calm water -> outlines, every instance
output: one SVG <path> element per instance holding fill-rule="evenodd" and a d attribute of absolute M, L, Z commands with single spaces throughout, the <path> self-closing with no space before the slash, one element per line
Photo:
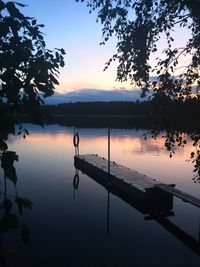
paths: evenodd
<path fill-rule="evenodd" d="M 21 136 L 9 138 L 9 149 L 17 152 L 19 156 L 19 162 L 15 164 L 18 176 L 17 189 L 18 195 L 29 198 L 34 204 L 32 210 L 25 209 L 23 216 L 19 216 L 29 229 L 31 240 L 30 244 L 23 244 L 16 229 L 4 235 L 1 241 L 2 245 L 6 251 L 11 251 L 13 266 L 21 266 L 25 267 L 32 266 L 42 267 L 59 266 L 124 266 L 200 266 L 200 256 L 190 248 L 191 244 L 197 244 L 200 237 L 200 209 L 194 207 L 175 198 L 173 208 L 174 216 L 168 217 L 171 227 L 163 226 L 154 220 L 146 220 L 146 215 L 135 209 L 115 195 L 109 194 L 109 210 L 108 206 L 108 193 L 105 188 L 86 175 L 79 173 L 80 180 L 77 191 L 73 186 L 73 180 L 75 173 L 73 158 L 74 154 L 73 140 L 73 128 L 61 127 L 57 125 L 47 126 L 43 129 L 33 125 L 26 125 L 31 133 L 25 140 Z M 149 139 L 145 141 L 143 137 L 144 130 L 134 130 L 112 129 L 111 134 L 111 159 L 121 164 L 158 179 L 163 182 L 170 183 L 175 183 L 178 188 L 199 197 L 200 193 L 200 185 L 193 182 L 192 164 L 186 162 L 191 152 L 191 144 L 181 149 L 177 150 L 175 155 L 171 160 L 164 146 L 164 142 L 162 138 L 155 140 Z M 80 138 L 80 154 L 92 153 L 107 157 L 107 129 L 79 129 Z M 10 195 L 14 195 L 14 187 L 10 182 L 8 190 Z M 187 243 L 189 236 L 193 238 L 192 242 Z M 182 241 L 186 240 L 187 245 Z"/>

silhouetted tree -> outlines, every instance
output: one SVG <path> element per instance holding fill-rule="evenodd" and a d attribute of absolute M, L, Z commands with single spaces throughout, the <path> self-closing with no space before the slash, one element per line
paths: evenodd
<path fill-rule="evenodd" d="M 64 67 L 64 60 L 63 56 L 66 52 L 62 49 L 55 49 L 52 51 L 47 49 L 41 29 L 45 26 L 42 24 L 38 24 L 37 19 L 24 16 L 17 7 L 24 7 L 24 5 L 13 1 L 4 1 L 0 0 L 0 160 L 4 175 L 5 192 L 3 192 L 2 187 L 0 191 L 4 196 L 3 202 L 0 205 L 1 214 L 0 221 L 0 235 L 11 229 L 19 229 L 23 240 L 27 241 L 29 237 L 29 232 L 25 225 L 21 223 L 18 217 L 14 212 L 13 204 L 17 204 L 20 216 L 22 213 L 22 208 L 32 208 L 32 202 L 26 198 L 22 198 L 15 194 L 13 202 L 7 192 L 6 181 L 11 180 L 16 188 L 17 176 L 14 163 L 18 158 L 15 152 L 9 151 L 6 141 L 10 133 L 15 133 L 15 126 L 17 116 L 23 114 L 30 115 L 35 120 L 42 119 L 41 108 L 44 102 L 44 98 L 50 96 L 54 93 L 54 86 L 58 83 L 57 79 L 59 72 L 59 67 Z M 24 138 L 29 132 L 20 125 L 18 133 L 23 133 Z"/>
<path fill-rule="evenodd" d="M 165 94 L 171 97 L 176 98 L 184 97 L 191 94 L 191 86 L 196 83 L 197 92 L 199 92 L 200 86 L 199 66 L 200 64 L 200 0 L 195 0 L 191 1 L 187 0 L 130 0 L 87 0 L 87 5 L 91 12 L 97 10 L 97 20 L 103 24 L 102 34 L 103 40 L 101 44 L 105 44 L 114 34 L 117 38 L 117 52 L 106 64 L 105 70 L 113 60 L 118 60 L 117 77 L 117 81 L 125 81 L 129 79 L 133 82 L 142 87 L 144 93 L 150 89 L 154 89 L 154 94 Z M 185 47 L 173 47 L 174 37 L 172 37 L 174 28 L 178 26 L 182 28 L 190 29 L 191 36 L 189 36 Z M 152 66 L 150 61 L 150 55 L 157 51 L 158 41 L 166 35 L 167 45 L 164 50 L 165 59 L 158 59 L 157 66 Z M 191 61 L 184 68 L 184 72 L 181 73 L 181 77 L 174 76 L 174 72 L 179 65 L 179 61 L 182 55 L 191 55 Z M 149 76 L 152 71 L 156 71 L 157 79 L 153 82 L 149 80 Z M 79 2 L 85 0 L 75 0 Z"/>
<path fill-rule="evenodd" d="M 63 56 L 66 52 L 62 49 L 56 49 L 52 51 L 46 48 L 46 46 L 41 29 L 45 26 L 42 24 L 38 24 L 37 19 L 24 16 L 16 6 L 24 7 L 24 5 L 13 1 L 4 1 L 0 0 L 0 122 L 1 126 L 0 131 L 0 151 L 5 151 L 7 148 L 5 141 L 9 133 L 14 133 L 14 119 L 16 115 L 24 113 L 33 115 L 33 118 L 41 117 L 40 108 L 44 103 L 43 98 L 53 95 L 54 87 L 58 83 L 57 79 L 59 72 L 59 66 L 64 67 L 64 61 Z M 23 130 L 24 134 L 26 135 L 27 131 Z M 19 131 L 23 131 L 21 127 Z"/>

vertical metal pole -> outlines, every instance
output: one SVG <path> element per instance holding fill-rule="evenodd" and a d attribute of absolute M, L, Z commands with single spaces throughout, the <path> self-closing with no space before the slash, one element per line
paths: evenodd
<path fill-rule="evenodd" d="M 110 195 L 109 186 L 108 188 L 107 203 L 107 228 L 106 226 L 107 230 L 107 237 L 109 236 L 110 220 Z M 108 187 L 110 183 L 110 128 L 108 128 Z"/>
<path fill-rule="evenodd" d="M 108 128 L 108 172 L 110 175 L 110 128 Z"/>

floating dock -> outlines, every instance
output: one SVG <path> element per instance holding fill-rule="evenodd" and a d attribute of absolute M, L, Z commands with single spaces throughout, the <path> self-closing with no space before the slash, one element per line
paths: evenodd
<path fill-rule="evenodd" d="M 87 154 L 89 155 L 78 155 L 74 157 L 74 164 L 75 168 L 81 171 L 93 179 L 102 186 L 107 189 L 108 193 L 107 229 L 107 233 L 109 233 L 109 192 L 117 196 L 145 215 L 144 219 L 148 221 L 153 219 L 194 252 L 200 255 L 200 239 L 198 241 L 193 237 L 182 230 L 170 221 L 167 217 L 174 216 L 173 205 L 173 195 L 200 208 L 200 200 L 177 189 L 175 189 L 173 185 L 168 185 L 161 183 L 157 180 L 120 165 L 114 162 L 110 162 L 107 160 L 96 155 Z"/>
<path fill-rule="evenodd" d="M 110 162 L 104 158 L 98 156 L 93 154 L 88 154 L 86 155 L 78 155 L 74 157 L 74 163 L 77 168 L 103 185 L 107 188 L 110 187 L 115 193 L 130 199 L 131 196 L 134 196 L 134 201 L 141 202 L 143 207 L 145 207 L 147 213 L 160 211 L 165 210 L 171 210 L 173 206 L 173 195 L 200 208 L 200 200 L 175 188 L 171 185 L 164 184 L 152 178 L 120 165 L 114 162 Z"/>
<path fill-rule="evenodd" d="M 80 155 L 74 157 L 74 163 L 75 167 L 83 172 L 103 186 L 113 194 L 115 194 L 138 210 L 144 214 L 149 214 L 157 212 L 170 212 L 173 208 L 173 196 L 167 192 L 162 191 L 157 189 L 154 185 L 159 185 L 159 182 L 147 176 L 119 165 L 114 162 L 110 162 L 109 166 L 110 172 L 109 174 L 108 169 L 108 160 L 92 154 L 86 155 Z"/>

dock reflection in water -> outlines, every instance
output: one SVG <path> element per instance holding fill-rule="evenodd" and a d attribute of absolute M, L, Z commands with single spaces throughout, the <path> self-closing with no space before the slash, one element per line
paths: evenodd
<path fill-rule="evenodd" d="M 108 168 L 109 172 L 106 173 L 103 169 L 99 169 L 95 166 L 88 164 L 85 159 L 81 160 L 81 155 L 80 157 L 74 156 L 74 165 L 76 170 L 75 179 L 73 183 L 74 188 L 78 190 L 78 186 L 75 187 L 74 185 L 77 180 L 77 174 L 79 169 L 83 174 L 85 174 L 94 180 L 99 184 L 103 186 L 108 192 L 107 203 L 107 235 L 110 231 L 110 220 L 109 216 L 110 212 L 110 193 L 118 197 L 130 205 L 141 213 L 145 215 L 144 220 L 154 220 L 158 223 L 180 241 L 194 252 L 200 255 L 200 231 L 199 234 L 199 239 L 198 241 L 193 237 L 182 230 L 177 226 L 171 222 L 168 218 L 175 215 L 173 209 L 173 195 L 167 192 L 162 191 L 158 190 L 148 192 L 148 190 L 139 194 L 137 188 L 130 189 L 128 184 L 124 187 L 120 180 L 120 179 L 116 182 L 116 176 L 113 181 L 113 176 L 110 172 L 112 165 L 109 161 Z M 120 185 L 117 184 L 120 181 Z"/>

